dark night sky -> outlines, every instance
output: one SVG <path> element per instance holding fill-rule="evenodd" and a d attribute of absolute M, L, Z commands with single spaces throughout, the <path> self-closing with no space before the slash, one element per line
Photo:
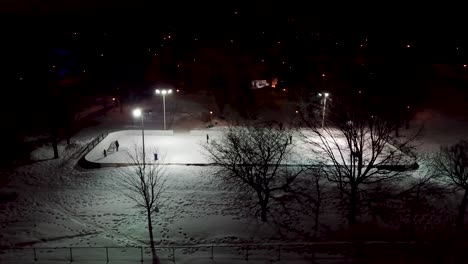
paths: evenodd
<path fill-rule="evenodd" d="M 0 105 L 0 118 L 12 123 L 29 118 L 31 122 L 41 119 L 31 117 L 33 113 L 54 109 L 50 86 L 51 66 L 57 64 L 57 68 L 74 68 L 80 72 L 87 67 L 86 80 L 93 79 L 83 87 L 109 87 L 113 90 L 119 81 L 142 80 L 145 72 L 155 60 L 148 48 L 158 48 L 161 52 L 162 37 L 172 33 L 178 37 L 163 49 L 169 55 L 172 64 L 193 61 L 195 46 L 205 45 L 227 53 L 232 57 L 242 54 L 257 61 L 248 60 L 241 62 L 248 65 L 257 63 L 261 56 L 275 49 L 281 50 L 276 58 L 270 57 L 271 61 L 277 60 L 272 68 L 285 67 L 279 62 L 289 55 L 290 63 L 295 67 L 289 77 L 300 82 L 317 73 L 321 66 L 313 59 L 323 51 L 337 65 L 344 61 L 356 68 L 345 73 L 343 79 L 350 78 L 353 84 L 358 82 L 358 74 L 353 74 L 360 66 L 354 59 L 363 56 L 372 61 L 385 57 L 387 65 L 378 65 L 372 70 L 382 77 L 378 85 L 380 90 L 389 90 L 398 86 L 398 81 L 413 75 L 415 66 L 437 62 L 448 63 L 467 63 L 467 54 L 454 54 L 457 44 L 468 51 L 465 9 L 459 4 L 439 3 L 435 6 L 379 1 L 371 5 L 364 3 L 341 3 L 337 1 L 179 1 L 169 1 L 53 0 L 46 1 L 32 0 L 2 0 L 0 4 L 1 59 L 0 66 L 2 98 Z M 230 38 L 243 39 L 239 48 L 227 49 Z M 369 49 L 359 50 L 359 42 L 369 37 Z M 332 39 L 321 42 L 313 39 L 317 32 Z M 334 46 L 335 40 L 349 45 L 341 52 Z M 301 43 L 295 40 L 295 32 L 301 32 L 306 40 Z M 269 38 L 262 43 L 259 39 L 262 31 L 268 32 Z M 408 51 L 403 48 L 406 42 L 417 48 Z M 203 40 L 194 44 L 193 39 L 199 34 Z M 69 56 L 56 56 L 63 51 L 68 52 Z M 275 46 L 281 39 L 282 47 Z M 235 73 L 231 79 L 240 79 Z M 12 107 L 16 109 L 14 114 L 10 114 Z M 99 57 L 104 50 L 107 56 Z M 178 76 L 179 80 L 188 78 Z M 220 84 L 227 81 L 217 80 Z M 169 68 L 175 65 L 164 65 Z"/>
<path fill-rule="evenodd" d="M 445 30 L 450 26 L 462 29 L 464 20 L 462 5 L 446 2 L 433 5 L 427 3 L 422 4 L 390 2 L 381 2 L 372 4 L 355 2 L 344 4 L 337 1 L 273 1 L 218 1 L 151 1 L 135 0 L 131 1 L 91 0 L 69 0 L 65 1 L 57 0 L 40 1 L 36 0 L 3 0 L 0 4 L 0 12 L 4 14 L 21 15 L 28 17 L 35 17 L 52 23 L 58 19 L 65 20 L 64 26 L 71 24 L 106 25 L 120 26 L 124 24 L 130 25 L 141 22 L 158 22 L 184 24 L 189 24 L 195 20 L 210 24 L 212 18 L 217 18 L 227 11 L 238 10 L 256 17 L 275 17 L 283 15 L 300 17 L 321 27 L 330 27 L 338 29 L 356 26 L 361 29 L 374 30 L 381 28 L 418 31 Z M 73 21 L 77 18 L 81 21 Z"/>

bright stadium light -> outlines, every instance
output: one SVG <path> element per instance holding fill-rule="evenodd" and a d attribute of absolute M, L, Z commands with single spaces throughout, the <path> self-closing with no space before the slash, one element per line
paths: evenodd
<path fill-rule="evenodd" d="M 133 110 L 133 116 L 137 118 L 141 116 L 142 114 L 142 112 L 140 108 L 137 108 Z"/>
<path fill-rule="evenodd" d="M 326 108 L 326 106 L 327 98 L 331 95 L 327 92 L 323 93 L 322 95 L 322 93 L 318 93 L 319 98 L 320 97 L 323 97 L 323 103 L 322 120 L 322 128 L 324 127 L 324 123 Z"/>
<path fill-rule="evenodd" d="M 166 94 L 170 94 L 172 93 L 172 89 L 156 89 L 155 92 L 155 94 L 160 95 L 162 95 L 163 101 L 163 110 L 164 126 L 164 130 L 166 130 L 166 117 L 165 102 L 165 98 Z"/>
<path fill-rule="evenodd" d="M 144 116 L 141 109 L 139 108 L 137 108 L 133 110 L 133 116 L 136 118 L 140 118 L 141 116 L 141 121 L 142 137 L 143 155 L 143 165 L 145 165 L 145 149 L 144 132 Z"/>

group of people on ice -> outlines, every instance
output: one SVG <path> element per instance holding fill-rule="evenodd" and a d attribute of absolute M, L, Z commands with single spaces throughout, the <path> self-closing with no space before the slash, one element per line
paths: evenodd
<path fill-rule="evenodd" d="M 118 151 L 119 149 L 119 143 L 117 140 L 113 142 L 114 144 L 115 150 Z M 107 153 L 108 154 L 106 149 L 104 149 L 103 153 L 104 157 L 107 157 Z M 112 147 L 112 142 L 111 145 Z"/>

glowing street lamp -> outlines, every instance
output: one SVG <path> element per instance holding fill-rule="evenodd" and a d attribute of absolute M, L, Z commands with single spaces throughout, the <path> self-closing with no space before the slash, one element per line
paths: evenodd
<path fill-rule="evenodd" d="M 165 101 L 165 96 L 172 93 L 172 89 L 156 89 L 155 92 L 158 95 L 162 95 L 163 101 L 163 106 L 164 130 L 166 130 L 166 118 Z"/>
<path fill-rule="evenodd" d="M 136 118 L 140 118 L 141 116 L 141 123 L 142 135 L 143 159 L 143 165 L 145 165 L 145 149 L 144 132 L 144 114 L 143 114 L 141 109 L 139 108 L 137 108 L 133 110 L 133 116 Z"/>
<path fill-rule="evenodd" d="M 323 97 L 323 103 L 322 120 L 322 129 L 324 126 L 324 121 L 326 109 L 326 106 L 327 98 L 330 94 L 327 92 L 323 93 L 318 93 L 319 97 Z"/>

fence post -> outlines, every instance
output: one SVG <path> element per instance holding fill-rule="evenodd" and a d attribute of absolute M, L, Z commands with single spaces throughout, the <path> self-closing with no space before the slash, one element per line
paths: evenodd
<path fill-rule="evenodd" d="M 70 246 L 69 248 L 70 258 L 70 262 L 73 262 L 72 248 Z"/>
<path fill-rule="evenodd" d="M 143 247 L 140 247 L 141 251 L 140 249 L 141 255 L 141 260 L 140 260 L 143 264 L 144 259 L 143 261 Z"/>
<path fill-rule="evenodd" d="M 248 261 L 249 257 L 249 247 L 247 244 L 246 249 L 246 261 Z"/>
<path fill-rule="evenodd" d="M 104 248 L 106 249 L 106 263 L 110 262 L 109 261 L 108 247 Z"/>
<path fill-rule="evenodd" d="M 213 253 L 214 249 L 213 251 L 213 245 L 211 245 L 211 260 L 215 259 L 214 258 L 214 254 Z"/>
<path fill-rule="evenodd" d="M 175 264 L 175 249 L 176 248 L 172 247 L 173 261 Z"/>
<path fill-rule="evenodd" d="M 37 260 L 36 248 L 33 248 L 34 257 L 34 261 L 38 261 Z"/>
<path fill-rule="evenodd" d="M 279 245 L 278 248 L 278 259 L 276 260 L 280 261 L 281 259 L 281 245 Z"/>

